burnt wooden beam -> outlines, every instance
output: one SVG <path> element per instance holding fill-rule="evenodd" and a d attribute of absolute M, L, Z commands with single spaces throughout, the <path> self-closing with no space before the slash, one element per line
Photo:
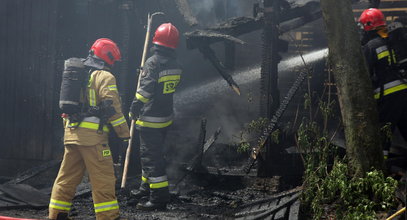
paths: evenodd
<path fill-rule="evenodd" d="M 201 166 L 202 162 L 203 155 L 207 152 L 209 148 L 213 146 L 213 144 L 217 139 L 219 135 L 221 132 L 221 128 L 218 128 L 215 132 L 204 144 L 202 148 L 202 151 L 192 159 L 187 167 L 187 170 L 192 171 L 194 171 L 197 167 Z"/>
<path fill-rule="evenodd" d="M 245 42 L 231 35 L 221 33 L 211 30 L 197 30 L 183 34 L 185 35 L 187 39 L 186 44 L 187 42 L 187 48 L 190 49 L 194 49 L 198 48 L 202 45 L 209 45 L 218 42 L 223 41 L 227 41 L 240 44 L 244 44 Z"/>
<path fill-rule="evenodd" d="M 200 52 L 204 55 L 204 57 L 208 59 L 217 70 L 221 76 L 225 79 L 231 88 L 239 95 L 240 95 L 240 91 L 239 87 L 232 77 L 228 72 L 228 71 L 221 61 L 218 58 L 215 53 L 210 47 L 209 45 L 201 45 L 199 48 Z"/>
<path fill-rule="evenodd" d="M 255 18 L 243 17 L 234 18 L 227 21 L 216 26 L 211 27 L 204 30 L 197 30 L 183 34 L 186 35 L 188 48 L 191 49 L 198 48 L 200 44 L 210 44 L 218 42 L 225 39 L 225 36 L 231 37 L 235 37 L 258 30 L 263 28 L 264 24 L 264 15 Z M 318 2 L 309 2 L 303 6 L 293 8 L 285 9 L 284 7 L 281 13 L 280 22 L 286 22 L 295 19 L 299 19 L 303 21 L 302 25 L 309 22 L 317 19 L 321 17 L 321 11 Z M 216 35 L 221 36 L 216 39 Z M 295 28 L 299 26 L 293 26 Z M 197 44 L 195 43 L 200 42 Z"/>

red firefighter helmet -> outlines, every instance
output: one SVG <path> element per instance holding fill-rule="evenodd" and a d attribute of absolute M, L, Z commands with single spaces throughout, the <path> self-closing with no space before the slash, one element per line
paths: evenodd
<path fill-rule="evenodd" d="M 121 54 L 119 49 L 115 42 L 107 38 L 101 38 L 97 40 L 96 40 L 90 49 L 93 54 L 97 57 L 104 61 L 108 64 L 112 66 L 116 61 L 120 61 L 121 59 Z"/>
<path fill-rule="evenodd" d="M 153 43 L 158 45 L 175 49 L 178 45 L 179 37 L 179 32 L 175 26 L 170 23 L 165 23 L 160 25 L 157 29 L 153 38 Z"/>
<path fill-rule="evenodd" d="M 370 9 L 366 9 L 361 15 L 359 19 L 359 21 L 363 26 L 365 31 L 368 31 L 376 29 L 376 28 L 381 26 L 385 26 L 386 24 L 385 18 L 383 14 L 379 9 L 373 8 L 368 8 Z"/>

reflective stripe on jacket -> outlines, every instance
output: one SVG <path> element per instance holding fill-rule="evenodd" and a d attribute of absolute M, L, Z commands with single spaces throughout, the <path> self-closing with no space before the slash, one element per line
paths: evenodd
<path fill-rule="evenodd" d="M 121 139 L 128 139 L 130 135 L 128 126 L 124 116 L 123 115 L 121 109 L 121 103 L 117 89 L 115 77 L 110 72 L 103 70 L 96 70 L 91 73 L 85 94 L 86 94 L 89 106 L 97 106 L 102 100 L 113 100 L 112 107 L 114 107 L 116 113 L 112 117 L 107 120 L 107 123 L 112 125 L 113 129 Z M 108 140 L 108 134 L 109 130 L 107 124 L 103 128 L 104 133 L 97 133 L 100 119 L 94 116 L 92 117 L 87 117 L 81 122 L 77 128 L 71 128 L 78 124 L 68 122 L 65 131 L 64 144 L 72 144 L 88 146 L 100 144 L 107 144 Z"/>
<path fill-rule="evenodd" d="M 173 95 L 181 79 L 182 71 L 179 64 L 177 63 L 174 50 L 172 50 L 160 47 L 154 47 L 154 55 L 152 56 L 146 61 L 140 81 L 140 85 L 134 97 L 134 102 L 139 102 L 143 103 L 143 108 L 142 108 L 138 119 L 136 122 L 137 128 L 163 128 L 167 127 L 173 123 Z"/>
<path fill-rule="evenodd" d="M 364 52 L 368 66 L 369 72 L 370 73 L 374 90 L 374 99 L 380 99 L 381 95 L 385 96 L 399 91 L 407 88 L 406 84 L 401 78 L 399 72 L 398 74 L 399 69 L 396 64 L 397 62 L 394 50 L 388 45 L 390 45 L 387 38 L 380 37 L 377 33 L 373 32 L 369 32 L 368 35 L 370 39 L 363 47 Z"/>
<path fill-rule="evenodd" d="M 393 93 L 396 92 L 407 89 L 407 83 L 402 80 L 397 80 L 390 82 L 383 85 L 383 96 L 385 96 Z M 374 97 L 375 99 L 379 99 L 380 98 L 380 94 L 381 88 L 377 88 L 373 91 L 375 92 Z"/>
<path fill-rule="evenodd" d="M 70 128 L 74 128 L 78 127 L 85 128 L 93 130 L 98 130 L 100 120 L 98 117 L 94 116 L 90 117 L 85 117 L 81 122 L 69 123 L 69 119 L 66 127 Z M 105 125 L 103 127 L 103 131 L 105 132 L 109 132 L 109 128 Z"/>

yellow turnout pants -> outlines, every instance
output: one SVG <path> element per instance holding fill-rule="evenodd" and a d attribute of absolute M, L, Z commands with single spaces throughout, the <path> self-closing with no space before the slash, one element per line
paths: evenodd
<path fill-rule="evenodd" d="M 63 160 L 57 177 L 53 186 L 49 208 L 49 219 L 56 219 L 59 212 L 69 212 L 72 206 L 72 200 L 75 194 L 77 185 L 81 182 L 86 168 L 88 172 L 92 189 L 92 196 L 97 220 L 112 220 L 119 217 L 119 207 L 115 193 L 115 179 L 112 158 L 110 148 L 105 145 L 88 146 L 72 145 L 66 145 Z"/>

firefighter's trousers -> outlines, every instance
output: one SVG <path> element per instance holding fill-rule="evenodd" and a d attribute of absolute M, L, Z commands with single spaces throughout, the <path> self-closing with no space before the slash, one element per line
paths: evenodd
<path fill-rule="evenodd" d="M 383 127 L 387 123 L 391 123 L 391 131 L 394 132 L 395 128 L 398 128 L 405 141 L 407 141 L 407 90 L 401 90 L 403 91 L 396 92 L 392 94 L 387 95 L 378 100 L 378 105 L 380 122 Z M 391 144 L 390 138 L 385 138 L 384 150 L 389 151 Z"/>
<path fill-rule="evenodd" d="M 53 186 L 49 208 L 49 219 L 56 219 L 59 212 L 69 212 L 72 206 L 72 202 L 77 186 L 82 180 L 85 170 L 88 172 L 92 189 L 92 195 L 96 217 L 97 220 L 111 220 L 119 218 L 119 208 L 116 196 L 115 195 L 115 179 L 112 158 L 110 148 L 106 145 L 87 146 L 73 145 L 66 145 L 64 156 L 58 175 Z"/>
<path fill-rule="evenodd" d="M 166 164 L 164 158 L 164 142 L 167 131 L 167 128 L 159 129 L 148 128 L 146 129 L 138 130 L 140 138 L 140 150 L 142 170 L 142 183 L 139 190 L 150 190 L 150 196 L 149 200 L 154 203 L 167 203 L 169 200 L 169 194 L 168 181 L 166 173 Z"/>

